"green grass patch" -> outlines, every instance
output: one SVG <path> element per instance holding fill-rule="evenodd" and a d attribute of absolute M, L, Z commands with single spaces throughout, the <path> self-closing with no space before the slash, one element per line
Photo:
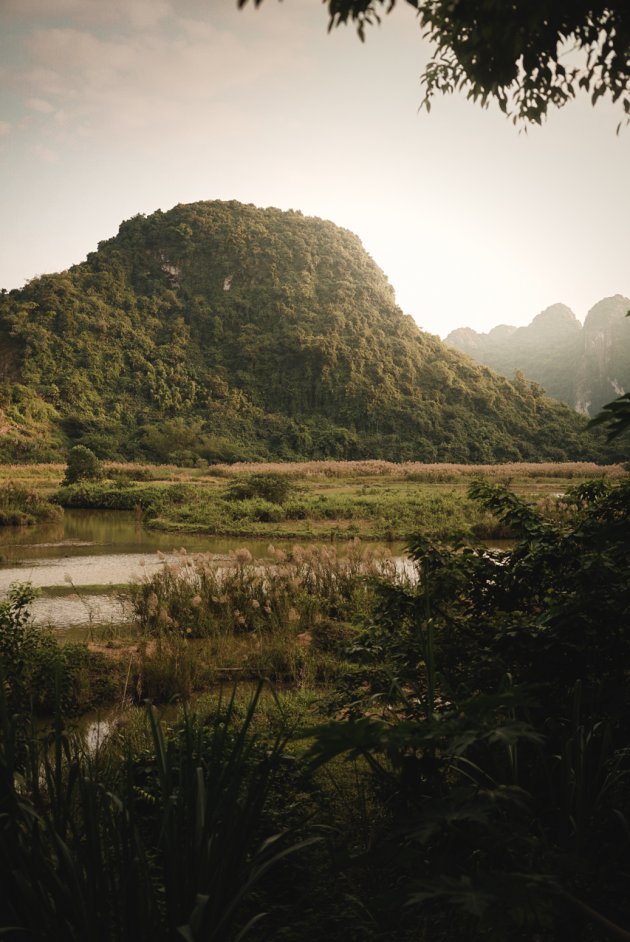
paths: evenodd
<path fill-rule="evenodd" d="M 118 584 L 110 583 L 104 584 L 90 584 L 78 586 L 79 587 L 68 584 L 42 587 L 38 590 L 39 597 L 54 598 L 64 598 L 73 596 L 90 595 L 115 595 L 119 593 L 124 592 L 128 589 L 128 583 L 122 583 Z"/>
<path fill-rule="evenodd" d="M 23 526 L 58 519 L 62 514 L 61 509 L 53 504 L 44 496 L 33 490 L 11 481 L 0 486 L 0 526 Z"/>
<path fill-rule="evenodd" d="M 397 464 L 385 462 L 309 462 L 280 464 L 217 466 L 206 471 L 142 466 L 107 466 L 108 480 L 59 487 L 53 498 L 64 507 L 141 511 L 146 524 L 157 529 L 231 536 L 304 539 L 347 539 L 356 536 L 371 540 L 403 540 L 414 532 L 441 539 L 454 539 L 461 536 L 500 539 L 510 534 L 490 513 L 467 496 L 467 487 L 475 477 L 510 484 L 515 492 L 535 502 L 552 502 L 574 482 L 591 475 L 614 480 L 626 474 L 621 465 L 600 467 L 585 463 L 561 464 L 517 464 L 488 466 Z"/>

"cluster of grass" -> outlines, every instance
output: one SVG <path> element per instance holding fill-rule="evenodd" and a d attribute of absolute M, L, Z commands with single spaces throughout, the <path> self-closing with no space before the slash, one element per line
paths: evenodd
<path fill-rule="evenodd" d="M 210 470 L 213 475 L 237 476 L 255 473 L 272 474 L 282 474 L 297 478 L 306 477 L 344 478 L 363 477 L 391 477 L 432 482 L 455 481 L 462 478 L 480 477 L 501 478 L 546 478 L 584 479 L 596 477 L 619 478 L 625 474 L 624 466 L 619 464 L 599 465 L 591 462 L 509 462 L 498 464 L 485 464 L 429 463 L 405 461 L 393 462 L 382 460 L 364 460 L 348 461 L 321 460 L 287 463 L 275 462 L 219 464 L 212 465 Z"/>
<path fill-rule="evenodd" d="M 187 695 L 212 679 L 231 674 L 243 678 L 263 677 L 300 686 L 330 683 L 343 668 L 343 652 L 352 640 L 357 622 L 370 611 L 374 603 L 373 579 L 384 579 L 393 585 L 402 579 L 393 560 L 381 551 L 363 547 L 357 540 L 343 556 L 331 548 L 294 546 L 289 553 L 270 546 L 268 559 L 254 561 L 246 547 L 235 552 L 230 566 L 218 567 L 210 556 L 185 556 L 133 589 L 135 613 L 144 642 L 140 647 L 141 686 L 153 698 L 175 693 Z"/>
<path fill-rule="evenodd" d="M 194 480 L 206 474 L 208 467 L 207 462 L 195 468 L 185 468 L 175 465 L 131 463 L 126 462 L 104 462 L 104 467 L 108 478 L 114 481 L 127 482 L 154 482 L 158 481 L 167 482 L 179 482 L 187 480 Z"/>
<path fill-rule="evenodd" d="M 63 510 L 33 490 L 11 481 L 0 487 L 0 526 L 28 525 L 57 519 L 62 516 Z"/>
<path fill-rule="evenodd" d="M 65 473 L 65 465 L 61 463 L 0 463 L 0 484 L 4 485 L 14 481 L 19 481 L 21 485 L 35 490 L 39 493 L 47 493 L 58 487 Z"/>
<path fill-rule="evenodd" d="M 591 462 L 513 462 L 483 465 L 447 463 L 395 462 L 380 460 L 343 461 L 322 460 L 318 461 L 269 462 L 204 463 L 196 467 L 183 467 L 172 464 L 155 464 L 103 461 L 105 477 L 113 482 L 158 482 L 173 483 L 198 482 L 211 483 L 217 479 L 241 478 L 257 474 L 281 475 L 294 479 L 341 480 L 401 478 L 427 482 L 454 483 L 477 477 L 516 481 L 523 479 L 540 480 L 547 478 L 571 481 L 595 478 L 618 479 L 628 472 L 622 464 L 597 465 Z M 60 463 L 0 463 L 0 484 L 18 480 L 24 486 L 39 491 L 49 492 L 59 487 L 67 467 Z"/>

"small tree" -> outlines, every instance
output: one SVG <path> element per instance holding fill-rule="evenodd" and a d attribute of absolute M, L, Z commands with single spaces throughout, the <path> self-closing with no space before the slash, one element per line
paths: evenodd
<path fill-rule="evenodd" d="M 91 481 L 100 480 L 103 476 L 103 470 L 101 462 L 91 450 L 83 445 L 77 445 L 70 450 L 65 474 L 62 484 L 65 485 L 73 484 L 82 481 Z"/>

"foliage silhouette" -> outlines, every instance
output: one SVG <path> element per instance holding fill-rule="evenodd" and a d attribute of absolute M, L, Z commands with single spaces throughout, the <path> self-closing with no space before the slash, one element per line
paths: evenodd
<path fill-rule="evenodd" d="M 569 0 L 522 0 L 510 4 L 453 2 L 449 0 L 405 0 L 416 11 L 422 34 L 434 44 L 434 51 L 421 77 L 425 92 L 423 105 L 428 111 L 436 93 L 464 92 L 468 98 L 486 105 L 492 99 L 516 122 L 541 123 L 550 106 L 562 107 L 581 90 L 589 94 L 593 105 L 606 96 L 619 105 L 627 119 L 630 114 L 630 13 L 624 0 L 600 0 L 594 3 Z M 356 24 L 360 38 L 364 41 L 366 26 L 381 22 L 382 12 L 391 13 L 397 0 L 327 0 L 330 29 L 350 21 Z M 239 0 L 239 7 L 244 6 L 249 0 Z M 257 7 L 263 0 L 254 0 Z"/>
<path fill-rule="evenodd" d="M 630 857 L 628 788 L 630 744 L 626 666 L 630 655 L 630 534 L 630 486 L 626 480 L 613 488 L 599 481 L 577 487 L 565 497 L 563 518 L 551 521 L 501 487 L 479 481 L 471 491 L 519 535 L 514 549 L 490 553 L 482 546 L 444 547 L 419 538 L 411 541 L 410 551 L 418 566 L 418 582 L 402 589 L 383 586 L 381 612 L 353 650 L 365 673 L 355 675 L 355 690 L 344 691 L 344 702 L 352 704 L 349 721 L 336 721 L 317 731 L 310 755 L 317 766 L 343 754 L 368 761 L 386 793 L 392 816 L 374 853 L 373 866 L 386 857 L 399 860 L 400 902 L 413 906 L 431 934 L 444 931 L 449 939 L 529 939 L 537 932 L 548 938 L 593 938 L 589 924 L 612 938 L 624 938 L 625 876 Z"/>

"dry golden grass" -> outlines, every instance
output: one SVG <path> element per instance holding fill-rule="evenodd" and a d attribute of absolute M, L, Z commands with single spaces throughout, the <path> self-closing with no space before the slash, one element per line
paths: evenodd
<path fill-rule="evenodd" d="M 209 474 L 231 476 L 255 473 L 269 473 L 284 474 L 294 477 L 388 477 L 435 481 L 452 480 L 463 477 L 554 477 L 570 479 L 582 479 L 592 477 L 619 478 L 627 474 L 622 464 L 602 466 L 591 462 L 579 462 L 509 463 L 492 465 L 407 462 L 397 463 L 380 460 L 346 461 L 322 460 L 285 463 L 281 462 L 218 464 L 208 469 Z"/>
<path fill-rule="evenodd" d="M 11 482 L 32 490 L 45 494 L 54 490 L 59 487 L 64 476 L 66 465 L 61 463 L 54 464 L 0 464 L 0 486 Z"/>
<path fill-rule="evenodd" d="M 477 465 L 410 462 L 396 463 L 380 460 L 344 461 L 320 460 L 299 462 L 275 462 L 220 464 L 196 468 L 185 468 L 167 464 L 159 465 L 116 462 L 104 462 L 106 474 L 127 476 L 131 480 L 148 483 L 165 484 L 192 482 L 219 485 L 221 480 L 252 474 L 280 474 L 297 480 L 329 482 L 329 486 L 354 488 L 359 480 L 363 484 L 369 480 L 386 482 L 390 481 L 464 485 L 473 477 L 483 477 L 512 483 L 543 482 L 546 478 L 549 486 L 556 481 L 577 481 L 592 478 L 620 479 L 628 474 L 622 464 L 603 465 L 587 462 L 510 463 L 490 465 Z M 65 472 L 65 465 L 61 463 L 44 464 L 0 464 L 0 486 L 12 482 L 44 494 L 51 493 L 60 486 Z"/>

